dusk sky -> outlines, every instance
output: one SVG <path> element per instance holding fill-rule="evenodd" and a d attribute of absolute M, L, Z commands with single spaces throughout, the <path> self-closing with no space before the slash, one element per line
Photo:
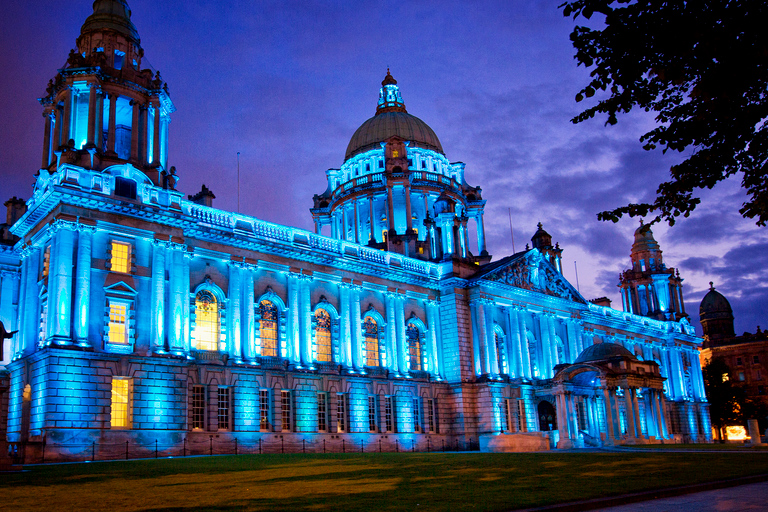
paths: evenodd
<path fill-rule="evenodd" d="M 638 219 L 624 219 L 618 224 L 599 222 L 595 213 L 630 202 L 648 201 L 682 155 L 643 151 L 638 138 L 653 126 L 653 118 L 644 114 L 624 115 L 616 126 L 604 127 L 604 118 L 574 126 L 569 120 L 587 104 L 577 104 L 573 98 L 587 80 L 587 70 L 577 67 L 569 35 L 575 23 L 556 9 L 561 0 L 526 2 L 302 2 L 276 1 L 128 0 L 146 54 L 142 65 L 162 72 L 177 110 L 171 117 L 169 160 L 181 177 L 178 188 L 187 194 L 196 193 L 204 182 L 217 196 L 213 206 L 227 210 L 237 209 L 237 151 L 240 155 L 242 212 L 273 222 L 312 229 L 312 195 L 326 190 L 325 170 L 341 166 L 347 145 L 356 128 L 374 114 L 381 80 L 389 67 L 398 82 L 407 110 L 433 127 L 449 160 L 466 162 L 466 182 L 483 189 L 488 250 L 497 259 L 512 253 L 508 208 L 511 212 L 516 251 L 523 250 L 540 221 L 563 249 L 564 276 L 576 286 L 573 261 L 577 261 L 580 292 L 588 299 L 607 295 L 619 310 L 618 273 L 629 267 L 629 253 Z M 64 63 L 86 17 L 92 13 L 91 1 L 9 0 L 0 23 L 0 70 L 0 200 L 15 196 L 28 198 L 41 158 L 43 130 L 42 109 L 36 100 Z M 704 193 L 702 203 L 692 216 L 672 226 L 653 226 L 667 265 L 681 269 L 686 308 L 699 332 L 698 305 L 712 280 L 733 305 L 737 333 L 768 327 L 768 230 L 740 217 L 738 210 L 745 196 L 735 179 Z"/>

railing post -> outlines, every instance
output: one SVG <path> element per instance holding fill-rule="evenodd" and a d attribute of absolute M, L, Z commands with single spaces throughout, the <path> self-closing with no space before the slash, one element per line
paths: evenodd
<path fill-rule="evenodd" d="M 363 441 L 362 439 L 360 443 L 361 445 L 361 453 L 364 453 L 364 448 Z"/>
<path fill-rule="evenodd" d="M 284 450 L 284 439 L 281 435 L 281 453 L 285 453 Z"/>
<path fill-rule="evenodd" d="M 127 460 L 128 460 L 129 454 L 129 441 L 126 441 L 125 458 Z"/>
<path fill-rule="evenodd" d="M 186 436 L 183 441 L 183 456 L 186 457 L 186 455 L 187 441 Z"/>
<path fill-rule="evenodd" d="M 326 441 L 327 440 L 323 439 L 323 453 L 326 453 Z"/>
<path fill-rule="evenodd" d="M 157 460 L 158 456 L 158 441 L 156 438 L 155 445 L 155 457 Z"/>
<path fill-rule="evenodd" d="M 440 440 L 442 441 L 442 452 L 445 452 L 445 441 L 444 439 Z"/>
<path fill-rule="evenodd" d="M 213 435 L 209 436 L 210 441 L 209 448 L 209 455 L 212 456 L 212 447 Z"/>
<path fill-rule="evenodd" d="M 306 453 L 305 446 L 305 441 L 306 440 L 302 439 L 302 449 L 303 453 Z"/>
<path fill-rule="evenodd" d="M 92 460 L 95 461 L 95 440 L 92 444 Z"/>
<path fill-rule="evenodd" d="M 427 443 L 428 453 L 430 453 L 430 440 L 431 439 L 427 438 Z"/>
<path fill-rule="evenodd" d="M 396 438 L 396 452 L 400 453 L 399 452 L 399 442 Z"/>
<path fill-rule="evenodd" d="M 235 438 L 235 455 L 238 455 L 238 440 L 239 439 Z"/>
<path fill-rule="evenodd" d="M 259 442 L 259 454 L 263 453 L 262 452 L 262 440 L 260 437 Z"/>
<path fill-rule="evenodd" d="M 415 452 L 415 440 L 412 440 L 412 452 Z"/>
<path fill-rule="evenodd" d="M 342 439 L 342 450 L 344 454 L 345 452 L 345 441 L 346 440 Z"/>

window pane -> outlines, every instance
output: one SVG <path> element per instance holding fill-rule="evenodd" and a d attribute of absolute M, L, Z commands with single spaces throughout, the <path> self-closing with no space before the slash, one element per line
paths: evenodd
<path fill-rule="evenodd" d="M 205 386 L 199 385 L 194 385 L 192 392 L 192 429 L 204 429 L 205 427 L 204 421 L 205 415 Z"/>
<path fill-rule="evenodd" d="M 198 350 L 208 350 L 213 351 L 218 350 L 218 345 L 220 330 L 219 322 L 218 305 L 215 297 L 210 291 L 202 290 L 197 294 L 195 304 L 195 334 L 194 347 Z"/>
<path fill-rule="evenodd" d="M 129 393 L 129 379 L 113 378 L 112 383 L 111 416 L 111 427 L 128 427 Z"/>
<path fill-rule="evenodd" d="M 127 331 L 127 314 L 128 308 L 127 304 L 123 304 L 110 302 L 109 307 L 109 314 L 108 337 L 110 343 L 121 344 L 125 344 L 128 342 Z"/>
<path fill-rule="evenodd" d="M 410 369 L 416 371 L 422 371 L 422 356 L 420 334 L 419 328 L 412 324 L 408 324 L 406 331 L 406 338 L 408 346 L 409 355 Z"/>
<path fill-rule="evenodd" d="M 378 326 L 375 320 L 370 316 L 366 316 L 364 320 L 365 346 L 366 366 L 379 366 L 379 349 Z"/>
<path fill-rule="evenodd" d="M 318 309 L 315 314 L 316 318 L 316 332 L 317 360 L 320 362 L 332 362 L 331 327 L 331 317 L 324 309 Z"/>
<path fill-rule="evenodd" d="M 292 424 L 292 412 L 291 391 L 282 390 L 281 395 L 282 426 L 282 431 L 290 431 Z"/>
<path fill-rule="evenodd" d="M 230 419 L 230 388 L 222 387 L 218 387 L 218 429 L 227 430 L 231 427 L 229 425 Z"/>
<path fill-rule="evenodd" d="M 260 425 L 260 430 L 269 430 L 270 391 L 271 390 L 266 389 L 262 389 L 259 393 L 259 403 Z"/>
<path fill-rule="evenodd" d="M 111 246 L 111 270 L 114 272 L 129 273 L 131 267 L 130 263 L 131 255 L 131 248 L 130 244 L 112 241 Z"/>
<path fill-rule="evenodd" d="M 318 393 L 317 397 L 318 401 L 317 403 L 318 423 L 318 431 L 323 432 L 327 431 L 327 416 L 326 393 Z"/>
<path fill-rule="evenodd" d="M 263 356 L 277 357 L 277 350 L 278 328 L 278 311 L 274 304 L 267 300 L 263 300 L 260 305 L 261 320 L 260 323 L 260 332 L 262 351 Z"/>

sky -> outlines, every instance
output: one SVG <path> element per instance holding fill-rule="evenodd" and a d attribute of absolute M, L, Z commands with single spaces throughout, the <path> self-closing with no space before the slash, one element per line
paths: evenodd
<path fill-rule="evenodd" d="M 575 23 L 556 8 L 562 0 L 517 2 L 501 1 L 380 2 L 363 0 L 326 2 L 266 1 L 128 0 L 146 54 L 142 65 L 160 71 L 177 109 L 170 125 L 169 164 L 177 168 L 179 190 L 192 195 L 205 183 L 216 195 L 214 207 L 234 211 L 237 207 L 237 155 L 239 151 L 241 212 L 274 222 L 312 230 L 312 195 L 326 190 L 325 170 L 341 166 L 347 145 L 356 128 L 374 114 L 381 81 L 389 68 L 398 82 L 407 110 L 434 128 L 449 160 L 466 162 L 466 182 L 483 189 L 488 250 L 497 260 L 513 252 L 510 218 L 516 251 L 524 249 L 540 221 L 563 250 L 563 274 L 588 299 L 607 295 L 620 310 L 619 272 L 630 267 L 629 254 L 638 220 L 627 218 L 616 224 L 597 221 L 596 213 L 632 202 L 651 201 L 658 184 L 669 177 L 669 168 L 685 155 L 643 151 L 638 138 L 655 124 L 646 112 L 624 115 L 615 126 L 604 126 L 604 118 L 574 125 L 569 120 L 589 103 L 575 103 L 574 96 L 588 80 L 588 70 L 577 66 L 569 37 Z M 0 198 L 29 197 L 42 154 L 43 120 L 39 99 L 48 82 L 64 64 L 93 3 L 87 0 L 5 0 L 0 33 Z M 734 307 L 736 333 L 768 327 L 768 230 L 740 217 L 738 211 L 745 198 L 737 177 L 701 194 L 702 203 L 688 219 L 652 227 L 667 266 L 678 268 L 683 279 L 686 309 L 699 333 L 698 307 L 712 280 Z"/>

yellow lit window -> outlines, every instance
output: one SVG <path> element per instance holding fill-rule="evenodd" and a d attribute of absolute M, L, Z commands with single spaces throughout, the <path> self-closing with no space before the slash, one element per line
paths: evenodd
<path fill-rule="evenodd" d="M 375 320 L 370 316 L 366 316 L 363 323 L 365 340 L 365 350 L 366 366 L 379 366 L 379 349 L 378 326 Z"/>
<path fill-rule="evenodd" d="M 51 248 L 52 247 L 48 246 L 45 248 L 43 262 L 42 277 L 46 277 L 49 275 L 50 261 L 50 256 Z"/>
<path fill-rule="evenodd" d="M 109 314 L 108 337 L 110 343 L 125 344 L 128 342 L 127 331 L 128 305 L 123 303 L 110 302 L 109 307 Z"/>
<path fill-rule="evenodd" d="M 260 311 L 261 315 L 260 326 L 260 333 L 262 352 L 263 356 L 277 357 L 278 323 L 278 313 L 277 309 L 273 303 L 267 300 L 263 300 L 260 304 Z"/>
<path fill-rule="evenodd" d="M 331 341 L 331 317 L 324 309 L 318 309 L 315 314 L 316 318 L 316 331 L 315 335 L 317 350 L 317 360 L 320 362 L 332 362 Z"/>
<path fill-rule="evenodd" d="M 111 244 L 111 270 L 114 272 L 129 273 L 131 268 L 131 245 L 127 243 L 113 241 Z"/>
<path fill-rule="evenodd" d="M 130 398 L 131 384 L 130 379 L 113 377 L 112 382 L 111 413 L 111 428 L 126 428 L 130 427 L 130 417 L 129 413 L 130 407 Z"/>
<path fill-rule="evenodd" d="M 218 304 L 215 297 L 210 291 L 204 290 L 197 293 L 195 304 L 195 335 L 194 348 L 198 350 L 205 350 L 214 351 L 218 350 L 218 346 L 220 330 L 219 319 Z"/>

